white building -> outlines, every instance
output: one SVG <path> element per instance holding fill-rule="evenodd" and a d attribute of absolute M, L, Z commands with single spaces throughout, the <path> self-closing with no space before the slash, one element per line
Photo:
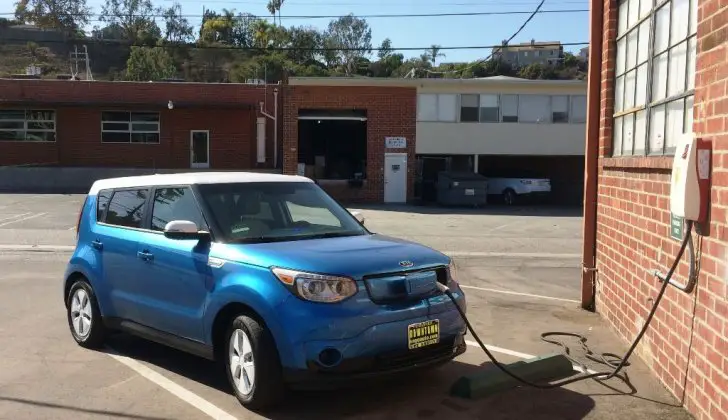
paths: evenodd
<path fill-rule="evenodd" d="M 416 136 L 416 152 L 418 159 L 418 180 L 423 189 L 432 183 L 432 178 L 439 170 L 461 170 L 477 172 L 489 176 L 539 177 L 550 178 L 556 194 L 564 193 L 578 202 L 583 184 L 583 161 L 585 141 L 586 101 L 586 82 L 577 80 L 530 80 L 501 76 L 487 78 L 465 79 L 419 79 L 418 90 Z"/>

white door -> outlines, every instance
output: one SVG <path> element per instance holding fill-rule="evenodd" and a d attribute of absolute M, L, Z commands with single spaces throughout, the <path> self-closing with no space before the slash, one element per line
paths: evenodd
<path fill-rule="evenodd" d="M 384 188 L 384 203 L 405 203 L 407 199 L 407 153 L 385 153 Z"/>
<path fill-rule="evenodd" d="M 205 130 L 194 130 L 190 132 L 190 156 L 191 168 L 209 168 L 210 164 L 209 153 L 209 131 Z"/>

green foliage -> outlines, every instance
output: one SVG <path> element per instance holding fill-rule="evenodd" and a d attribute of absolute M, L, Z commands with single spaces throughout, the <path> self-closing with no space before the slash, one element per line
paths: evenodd
<path fill-rule="evenodd" d="M 48 29 L 56 29 L 73 34 L 88 23 L 91 15 L 91 10 L 87 5 L 85 0 L 19 0 L 16 4 L 15 17 L 18 21 L 35 25 L 41 28 Z"/>
<path fill-rule="evenodd" d="M 131 50 L 127 63 L 126 72 L 126 80 L 133 81 L 157 81 L 174 76 L 175 68 L 172 58 L 163 48 L 133 46 Z"/>
<path fill-rule="evenodd" d="M 270 82 L 280 81 L 287 76 L 319 76 L 420 77 L 459 78 L 506 76 L 534 79 L 584 79 L 586 72 L 586 63 L 567 51 L 558 64 L 532 64 L 519 69 L 499 60 L 469 63 L 442 63 L 445 56 L 441 46 L 435 44 L 409 58 L 397 51 L 388 37 L 383 40 L 376 54 L 372 54 L 372 32 L 366 20 L 351 14 L 332 20 L 324 32 L 309 26 L 283 27 L 280 17 L 285 0 L 268 0 L 267 9 L 273 17 L 272 23 L 260 17 L 227 9 L 219 11 L 205 10 L 196 34 L 193 29 L 198 22 L 191 22 L 184 16 L 177 0 L 167 7 L 155 7 L 151 0 L 105 0 L 102 4 L 99 19 L 104 25 L 94 27 L 89 35 L 76 35 L 88 22 L 92 13 L 85 0 L 19 0 L 16 4 L 16 21 L 0 18 L 0 28 L 24 22 L 84 38 L 94 62 L 94 76 L 99 79 L 157 80 L 178 75 L 190 81 L 207 82 L 243 82 L 249 79 L 264 79 Z M 16 63 L 36 63 L 45 69 L 58 67 L 44 64 L 48 55 L 68 56 L 68 46 L 55 44 L 49 48 L 24 42 L 20 46 L 25 58 L 20 61 L 4 56 L 4 62 L 13 63 L 13 71 L 18 71 Z M 0 62 L 0 72 L 6 71 Z"/>

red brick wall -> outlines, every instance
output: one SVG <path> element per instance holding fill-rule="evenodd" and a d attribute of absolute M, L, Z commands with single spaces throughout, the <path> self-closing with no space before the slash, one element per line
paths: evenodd
<path fill-rule="evenodd" d="M 695 242 L 699 260 L 698 289 L 689 295 L 670 287 L 638 351 L 667 388 L 699 419 L 726 419 L 728 411 L 728 315 L 726 255 L 728 241 L 728 128 L 726 86 L 728 82 L 728 59 L 726 41 L 728 30 L 728 3 L 724 0 L 699 0 L 698 46 L 694 124 L 695 134 L 712 141 L 714 151 L 711 213 L 705 236 L 696 236 Z M 669 237 L 669 181 L 672 157 L 611 158 L 613 95 L 617 0 L 605 0 L 601 98 L 600 148 L 597 229 L 597 310 L 626 342 L 634 339 L 661 284 L 649 272 L 654 269 L 666 271 L 680 245 Z M 683 281 L 687 278 L 687 265 L 685 257 L 676 275 Z"/>
<path fill-rule="evenodd" d="M 0 142 L 0 165 L 35 164 L 41 163 L 68 166 L 119 166 L 173 168 L 190 168 L 189 152 L 190 130 L 210 130 L 210 165 L 214 169 L 272 168 L 273 150 L 273 121 L 267 120 L 266 164 L 256 163 L 256 120 L 258 104 L 268 96 L 268 113 L 273 113 L 273 87 L 231 84 L 156 83 L 96 82 L 41 80 L 20 80 L 0 79 L 1 99 L 19 108 L 18 102 L 32 100 L 39 104 L 22 106 L 26 108 L 56 109 L 57 143 Z M 101 111 L 114 108 L 102 104 L 115 102 L 149 105 L 119 106 L 118 110 L 141 110 L 160 111 L 160 144 L 132 144 L 126 145 L 101 143 Z M 48 106 L 43 103 L 73 103 L 79 106 Z M 169 100 L 179 105 L 172 110 L 166 109 Z"/>
<path fill-rule="evenodd" d="M 407 138 L 408 167 L 408 180 L 407 185 L 408 199 L 412 199 L 414 191 L 415 153 L 416 88 L 374 87 L 287 86 L 284 102 L 283 125 L 283 168 L 286 173 L 296 173 L 298 158 L 298 129 L 297 118 L 299 109 L 367 109 L 367 179 L 361 188 L 353 188 L 337 185 L 321 185 L 338 199 L 348 202 L 382 202 L 384 190 L 384 172 L 385 136 L 403 136 Z"/>

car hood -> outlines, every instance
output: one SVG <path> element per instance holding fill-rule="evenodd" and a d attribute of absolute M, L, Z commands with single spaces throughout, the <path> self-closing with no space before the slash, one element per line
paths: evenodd
<path fill-rule="evenodd" d="M 429 247 L 409 241 L 378 234 L 346 237 L 254 244 L 226 244 L 215 248 L 214 256 L 237 262 L 265 267 L 274 266 L 312 272 L 345 275 L 360 279 L 363 275 L 402 271 L 404 269 L 415 269 L 448 264 L 449 260 L 447 256 Z M 414 264 L 410 267 L 405 267 L 399 263 L 407 260 Z"/>

